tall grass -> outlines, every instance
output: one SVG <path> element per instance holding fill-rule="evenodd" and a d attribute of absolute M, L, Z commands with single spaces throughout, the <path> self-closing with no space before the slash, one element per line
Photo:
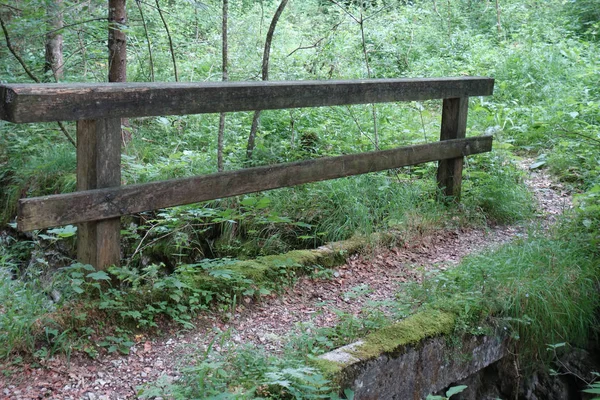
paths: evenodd
<path fill-rule="evenodd" d="M 530 237 L 466 259 L 455 269 L 434 276 L 419 287 L 413 287 L 410 293 L 429 307 L 453 311 L 459 314 L 463 323 L 460 328 L 477 332 L 476 327 L 486 322 L 494 325 L 502 331 L 508 331 L 517 341 L 519 350 L 530 359 L 546 359 L 545 349 L 548 344 L 567 342 L 576 345 L 585 345 L 598 322 L 596 313 L 600 302 L 597 293 L 600 265 L 597 252 L 586 234 L 578 234 L 573 225 L 564 224 L 549 236 L 534 233 Z"/>

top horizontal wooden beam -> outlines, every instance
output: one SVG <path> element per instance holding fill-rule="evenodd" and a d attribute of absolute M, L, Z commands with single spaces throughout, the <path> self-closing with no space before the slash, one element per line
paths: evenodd
<path fill-rule="evenodd" d="M 485 77 L 453 77 L 447 78 L 393 79 L 334 81 L 229 82 L 187 83 L 109 83 L 85 84 L 0 84 L 0 119 L 16 123 L 63 121 L 117 117 L 134 117 L 209 113 L 360 104 L 490 95 L 493 91 L 494 79 Z"/>

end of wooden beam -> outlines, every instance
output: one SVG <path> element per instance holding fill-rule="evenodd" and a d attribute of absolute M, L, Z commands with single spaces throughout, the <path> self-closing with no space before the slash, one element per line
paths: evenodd
<path fill-rule="evenodd" d="M 0 120 L 3 120 L 15 123 L 22 122 L 17 120 L 14 111 L 17 96 L 15 91 L 12 88 L 4 86 L 0 86 Z"/>
<path fill-rule="evenodd" d="M 7 90 L 9 90 L 5 87 L 0 87 L 0 120 L 8 120 L 7 103 Z"/>

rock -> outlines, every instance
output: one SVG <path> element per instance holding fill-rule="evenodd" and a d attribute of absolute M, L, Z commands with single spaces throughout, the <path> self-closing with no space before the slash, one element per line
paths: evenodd
<path fill-rule="evenodd" d="M 319 357 L 343 366 L 343 371 L 337 375 L 342 379 L 342 386 L 352 388 L 356 399 L 398 399 L 425 398 L 428 394 L 436 392 L 459 380 L 464 379 L 502 358 L 505 351 L 505 344 L 500 338 L 477 336 L 464 338 L 460 352 L 464 354 L 473 354 L 472 358 L 453 357 L 457 350 L 448 346 L 445 338 L 439 337 L 425 340 L 418 345 L 401 347 L 394 351 L 375 358 L 358 359 L 352 347 L 341 352 L 332 352 Z M 357 348 L 362 347 L 356 343 L 350 346 Z"/>
<path fill-rule="evenodd" d="M 57 290 L 55 289 L 51 291 L 50 295 L 55 304 L 56 303 L 60 302 L 61 298 L 62 298 L 61 293 Z"/>

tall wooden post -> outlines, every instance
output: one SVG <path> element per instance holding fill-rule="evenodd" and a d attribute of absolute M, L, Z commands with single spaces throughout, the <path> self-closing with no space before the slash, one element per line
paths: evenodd
<path fill-rule="evenodd" d="M 96 120 L 81 120 L 77 122 L 77 191 L 121 186 L 121 118 L 109 118 Z M 114 218 L 78 224 L 77 247 L 77 255 L 80 262 L 93 265 L 96 269 L 105 269 L 111 265 L 118 265 L 120 261 L 120 218 Z"/>
<path fill-rule="evenodd" d="M 465 138 L 468 109 L 468 97 L 462 97 L 458 98 L 448 98 L 443 100 L 441 130 L 440 141 L 452 139 Z M 442 160 L 438 163 L 437 181 L 442 193 L 445 198 L 451 198 L 455 201 L 459 202 L 461 193 L 463 163 L 464 157 L 461 157 L 452 159 Z"/>

